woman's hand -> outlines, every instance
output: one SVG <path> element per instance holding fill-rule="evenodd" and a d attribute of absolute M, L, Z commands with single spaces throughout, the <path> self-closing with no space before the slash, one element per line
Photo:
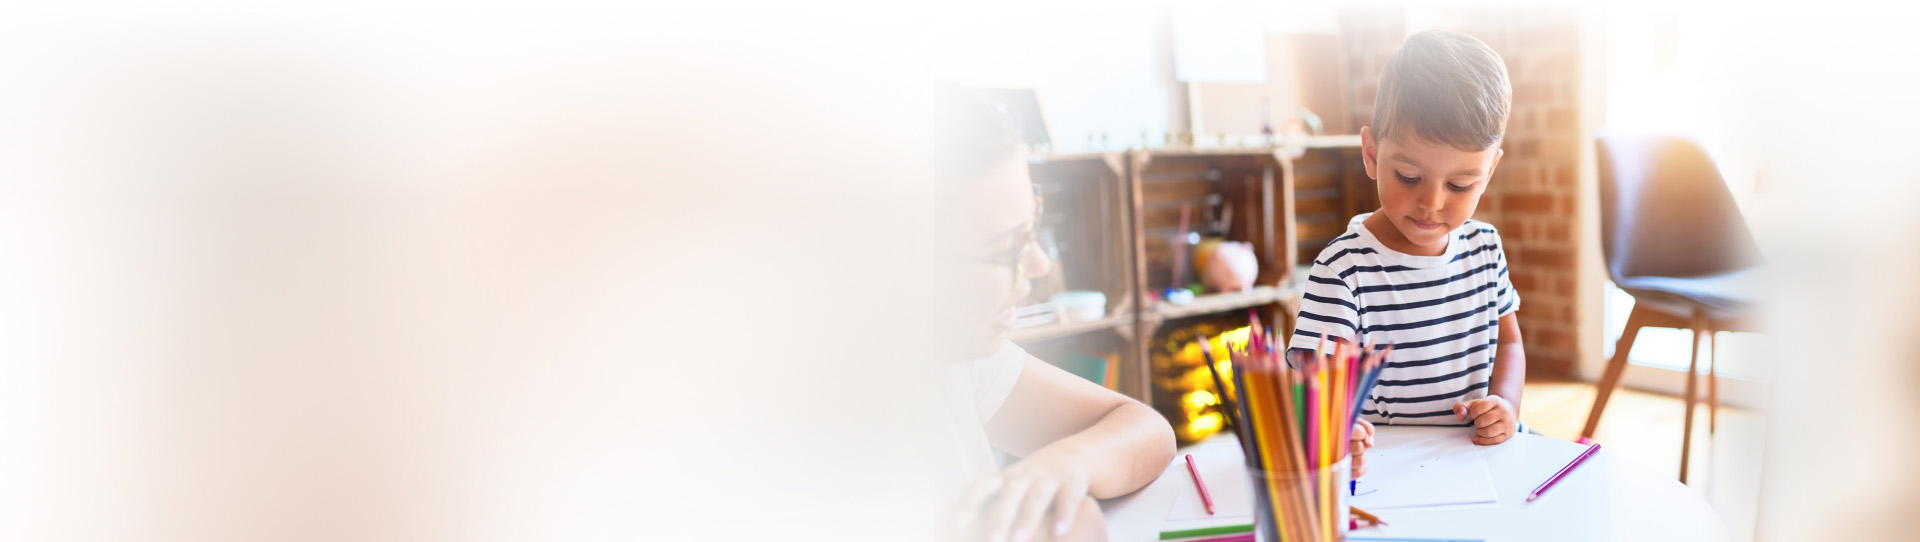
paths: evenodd
<path fill-rule="evenodd" d="M 1494 445 L 1504 442 L 1513 436 L 1513 432 L 1517 429 L 1516 410 L 1508 401 L 1497 395 L 1490 395 L 1484 398 L 1458 403 L 1453 408 L 1458 420 L 1469 421 L 1477 429 L 1471 440 L 1478 445 Z"/>
<path fill-rule="evenodd" d="M 1374 426 L 1369 422 L 1363 419 L 1356 419 L 1351 435 L 1350 446 L 1350 454 L 1352 459 L 1351 470 L 1351 478 L 1356 479 L 1362 476 L 1365 472 L 1364 453 L 1374 446 Z"/>
<path fill-rule="evenodd" d="M 1041 450 L 993 476 L 976 483 L 963 495 L 956 518 L 959 529 L 969 529 L 977 522 L 986 540 L 1022 542 L 1032 540 L 1037 531 L 1044 527 L 1055 538 L 1066 537 L 1074 523 L 1082 502 L 1088 500 L 1089 473 L 1082 461 L 1076 461 L 1069 450 L 1050 447 Z M 1050 515 L 1052 519 L 1051 525 L 1040 525 Z"/>

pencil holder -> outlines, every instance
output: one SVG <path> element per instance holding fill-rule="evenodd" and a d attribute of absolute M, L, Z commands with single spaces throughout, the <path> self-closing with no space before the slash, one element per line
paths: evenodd
<path fill-rule="evenodd" d="M 1352 458 L 1346 457 L 1328 466 L 1303 470 L 1269 471 L 1252 468 L 1248 471 L 1255 490 L 1257 516 L 1256 521 L 1256 539 L 1260 542 L 1325 542 L 1344 541 L 1349 530 L 1350 510 L 1348 503 Z"/>
<path fill-rule="evenodd" d="M 1343 541 L 1348 530 L 1351 432 L 1372 387 L 1376 384 L 1393 346 L 1379 348 L 1333 338 L 1331 354 L 1326 353 L 1329 338 L 1321 337 L 1318 347 L 1294 357 L 1274 335 L 1261 333 L 1256 319 L 1244 350 L 1229 350 L 1235 393 L 1230 394 L 1238 410 L 1238 432 L 1258 501 L 1256 539 L 1272 542 Z"/>

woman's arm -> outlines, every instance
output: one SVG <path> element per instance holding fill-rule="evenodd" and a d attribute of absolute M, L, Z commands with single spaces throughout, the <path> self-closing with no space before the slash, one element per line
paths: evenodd
<path fill-rule="evenodd" d="M 1089 467 L 1091 476 L 1089 494 L 1098 499 L 1117 497 L 1142 487 L 1162 473 L 1173 457 L 1176 443 L 1170 425 L 1161 415 L 1146 405 L 1030 356 L 1010 396 L 986 426 L 990 442 L 999 449 L 1025 459 L 1049 448 L 1073 453 Z"/>
<path fill-rule="evenodd" d="M 1009 397 L 985 427 L 993 447 L 1024 458 L 1020 462 L 971 488 L 961 501 L 961 523 L 969 523 L 976 514 L 985 514 L 987 534 L 1010 534 L 1013 540 L 1023 540 L 1037 533 L 1041 519 L 1051 516 L 1053 520 L 1046 530 L 1056 537 L 1067 535 L 1085 498 L 1109 498 L 1127 494 L 1153 481 L 1172 461 L 1176 443 L 1170 426 L 1162 416 L 1145 405 L 1029 356 Z"/>

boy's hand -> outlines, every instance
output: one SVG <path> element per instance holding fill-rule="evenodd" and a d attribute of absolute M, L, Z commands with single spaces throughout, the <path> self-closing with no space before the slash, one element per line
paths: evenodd
<path fill-rule="evenodd" d="M 1363 419 L 1357 419 L 1352 432 L 1350 443 L 1350 452 L 1352 460 L 1351 469 L 1351 478 L 1356 479 L 1362 476 L 1365 472 L 1364 453 L 1374 445 L 1374 428 L 1371 423 Z"/>
<path fill-rule="evenodd" d="M 1516 413 L 1508 401 L 1496 395 L 1490 395 L 1484 398 L 1457 403 L 1453 410 L 1460 421 L 1471 421 L 1476 430 L 1472 440 L 1476 445 L 1492 445 L 1501 443 L 1509 439 L 1517 428 Z"/>
<path fill-rule="evenodd" d="M 956 520 L 961 529 L 978 528 L 986 541 L 1032 541 L 1036 535 L 1049 539 L 1066 537 L 1074 524 L 1083 500 L 1088 499 L 1090 472 L 1063 449 L 1044 448 L 995 475 L 976 483 L 962 497 Z M 1042 526 L 1044 519 L 1053 520 Z"/>

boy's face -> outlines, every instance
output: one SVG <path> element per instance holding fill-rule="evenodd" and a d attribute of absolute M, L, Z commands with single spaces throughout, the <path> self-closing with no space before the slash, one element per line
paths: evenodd
<path fill-rule="evenodd" d="M 1364 165 L 1370 177 L 1376 179 L 1381 205 L 1380 212 L 1402 239 L 1382 238 L 1390 245 L 1396 241 L 1406 242 L 1423 255 L 1436 255 L 1446 250 L 1447 234 L 1472 216 L 1503 151 L 1496 145 L 1480 152 L 1464 151 L 1447 144 L 1429 141 L 1404 131 L 1387 140 L 1377 140 L 1368 126 L 1361 129 Z"/>

